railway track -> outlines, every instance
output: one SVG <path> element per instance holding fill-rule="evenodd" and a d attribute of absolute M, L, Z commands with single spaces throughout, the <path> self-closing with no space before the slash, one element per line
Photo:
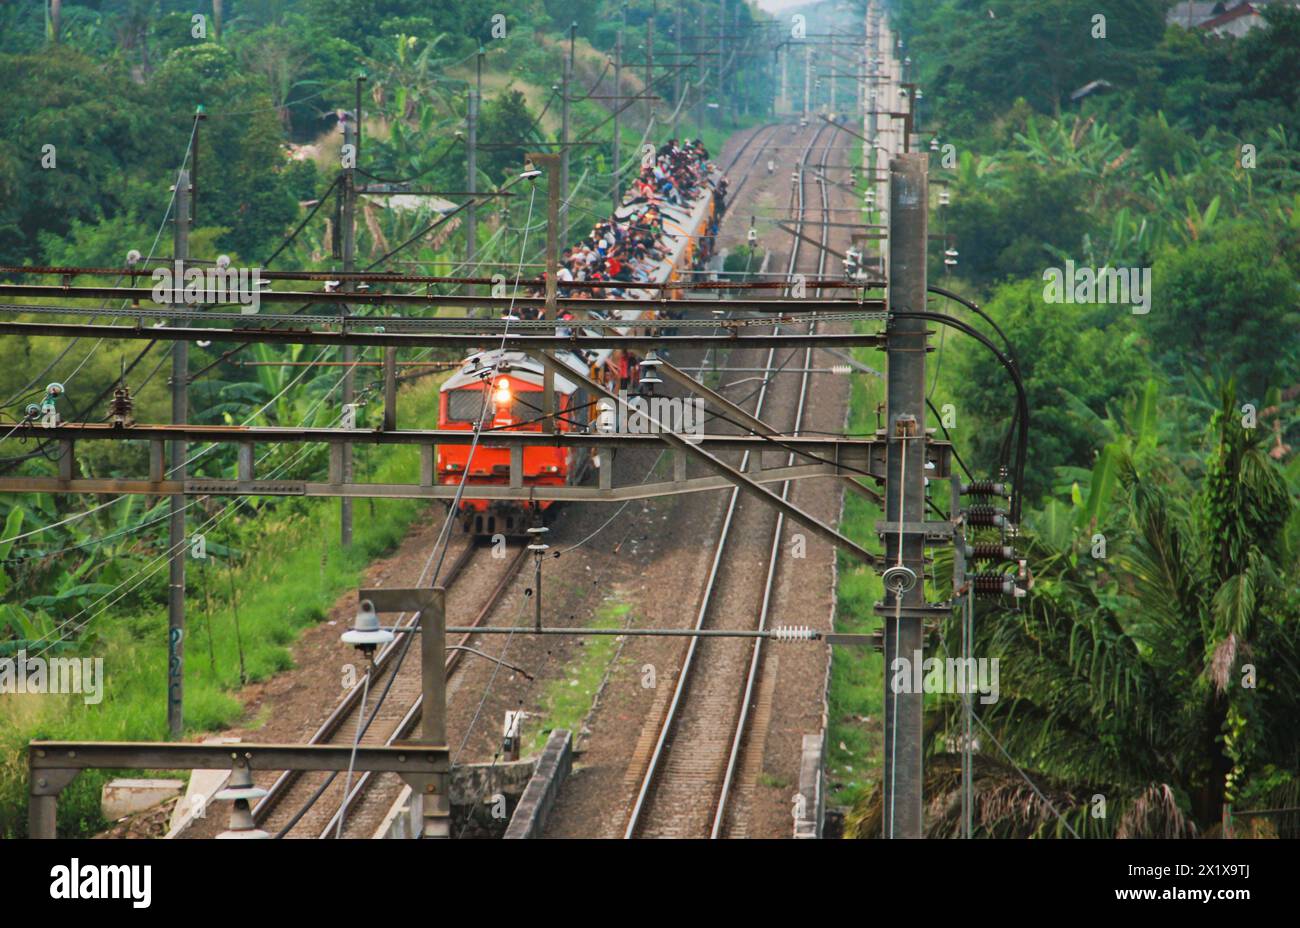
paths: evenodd
<path fill-rule="evenodd" d="M 736 788 L 762 662 L 761 639 L 745 640 L 692 638 L 689 643 L 625 828 L 624 837 L 721 837 L 729 827 L 728 810 Z M 693 628 L 765 628 L 774 588 L 784 521 L 751 502 L 746 506 L 738 490 L 733 490 L 723 517 L 723 525 Z M 771 542 L 760 585 L 742 557 L 726 558 L 734 538 L 753 538 L 756 531 L 771 531 Z M 809 156 L 828 127 L 820 125 L 801 155 L 799 181 L 792 194 L 802 233 L 806 211 L 804 187 Z M 778 370 L 774 349 L 768 352 L 764 378 L 753 415 L 762 418 L 769 399 L 768 387 Z M 800 429 L 807 398 L 811 350 L 807 351 L 795 407 L 793 428 Z M 821 179 L 822 235 L 825 242 L 830 214 L 825 185 Z M 793 275 L 800 261 L 799 237 L 794 237 L 788 272 Z M 816 276 L 823 276 L 826 251 L 820 248 L 816 260 Z M 832 133 L 824 158 L 829 156 L 836 132 Z M 757 601 L 757 619 L 749 603 Z M 748 454 L 739 466 L 748 466 Z"/>
<path fill-rule="evenodd" d="M 770 705 L 766 700 L 757 703 L 758 686 L 763 665 L 764 639 L 756 638 L 750 643 L 751 655 L 740 710 L 710 836 L 714 838 L 722 837 L 733 823 L 728 819 L 733 807 L 730 802 L 740 771 L 739 767 L 747 742 L 750 721 L 762 726 L 767 723 L 766 712 Z M 786 515 L 778 512 L 773 533 L 757 629 L 766 630 L 776 584 L 778 565 Z M 811 376 L 813 349 L 809 346 L 804 352 L 793 434 L 798 435 L 802 430 Z M 829 242 L 831 214 L 828 187 L 823 172 L 816 175 L 822 216 L 820 240 L 825 244 Z M 797 227 L 802 233 L 806 208 L 806 171 L 801 171 L 797 187 L 800 219 Z M 816 278 L 826 278 L 825 267 L 829 252 L 824 247 L 816 250 Z M 800 257 L 802 240 L 795 238 L 788 272 L 793 277 Z M 838 129 L 834 129 L 821 159 L 822 164 L 828 164 Z M 789 499 L 792 483 L 785 481 L 781 488 L 781 499 Z M 810 334 L 816 331 L 817 322 L 815 316 L 807 326 Z M 795 464 L 794 453 L 787 457 L 786 466 Z M 753 782 L 740 782 L 740 788 L 752 788 Z"/>
<path fill-rule="evenodd" d="M 760 127 L 751 134 L 733 156 L 732 160 L 724 169 L 723 174 L 729 173 L 741 159 L 748 149 L 759 137 L 765 135 L 774 136 L 779 128 L 779 124 L 771 124 Z M 756 148 L 747 169 L 736 186 L 728 191 L 728 202 L 735 202 L 740 191 L 748 181 L 759 159 L 766 148 L 766 142 Z"/>
<path fill-rule="evenodd" d="M 345 777 L 289 771 L 281 774 L 252 811 L 258 826 L 278 838 L 327 838 L 336 835 L 343 802 Z M 402 645 L 409 635 L 400 635 L 377 655 L 364 710 L 368 722 L 360 743 L 380 746 L 412 737 L 421 717 L 421 675 L 419 658 L 402 660 Z M 470 538 L 460 538 L 440 582 L 447 590 L 449 610 L 474 616 L 467 624 L 477 627 L 486 623 L 518 574 L 528 552 L 521 546 L 501 565 Z M 367 773 L 356 778 L 348 791 L 342 836 L 370 838 L 401 788 L 401 780 L 392 774 L 373 777 Z M 363 707 L 363 687 L 357 686 L 348 691 L 308 743 L 349 745 L 355 742 Z M 493 577 L 487 597 L 475 603 L 459 602 L 458 591 L 472 574 L 480 580 Z M 451 649 L 445 664 L 449 680 L 460 665 L 471 633 L 448 642 Z M 398 625 L 413 626 L 416 616 L 399 617 Z M 376 702 L 387 687 L 387 696 L 376 712 Z"/>
<path fill-rule="evenodd" d="M 269 792 L 252 809 L 256 825 L 278 838 L 327 838 L 339 833 L 339 818 L 344 807 L 342 837 L 370 838 L 402 790 L 402 783 L 396 776 L 362 774 L 352 781 L 344 803 L 345 776 L 284 771 L 269 786 Z M 357 737 L 358 722 L 364 708 L 365 728 L 361 744 L 388 744 L 414 736 L 420 720 L 421 682 L 419 659 L 402 659 L 402 644 L 409 636 L 401 635 L 378 653 L 363 708 L 363 687 L 357 685 L 348 691 L 309 739 L 310 744 L 352 745 Z M 487 623 L 527 558 L 522 547 L 502 566 L 466 538 L 454 535 L 448 565 L 439 581 L 447 588 L 449 609 L 473 618 L 464 624 L 476 626 Z M 482 578 L 462 584 L 461 580 L 484 572 L 499 571 L 485 602 L 476 603 L 456 602 L 462 586 L 483 586 Z M 726 167 L 730 170 L 753 148 L 752 168 L 764 148 L 757 142 L 773 129 L 765 126 L 752 133 Z M 448 642 L 450 648 L 446 663 L 449 684 L 464 655 L 472 634 Z M 411 626 L 416 617 L 402 615 L 396 624 Z M 376 712 L 381 693 L 384 699 Z"/>

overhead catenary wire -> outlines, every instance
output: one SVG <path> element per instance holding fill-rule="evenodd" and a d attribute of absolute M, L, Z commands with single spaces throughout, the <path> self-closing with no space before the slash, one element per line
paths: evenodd
<path fill-rule="evenodd" d="M 151 260 L 156 250 L 168 220 L 173 210 L 181 178 L 189 162 L 197 132 L 198 124 L 198 115 L 192 121 L 191 132 L 180 165 L 176 172 L 176 180 L 172 185 L 170 197 L 145 261 Z M 38 382 L 46 377 L 51 369 L 65 357 L 81 339 L 75 337 L 59 354 L 56 358 L 52 361 L 24 387 L 2 405 L 7 407 L 13 403 L 16 397 L 32 389 Z M 104 339 L 100 338 L 72 372 L 60 380 L 65 386 L 83 369 L 85 365 L 103 344 Z M 0 439 L 0 443 L 12 435 L 11 431 Z M 95 402 L 100 402 L 105 394 L 101 394 Z M 122 306 L 127 305 L 124 299 Z M 118 281 L 122 280 L 119 275 Z"/>
<path fill-rule="evenodd" d="M 988 337 L 960 319 L 943 313 L 914 311 L 916 312 L 896 312 L 891 314 L 899 318 L 915 318 L 933 321 L 956 328 L 979 341 L 992 352 L 1010 376 L 1016 391 L 1018 417 L 1016 422 L 1018 443 L 1017 454 L 1014 470 L 1014 482 L 1011 513 L 1013 522 L 1019 522 L 1023 495 L 1023 479 L 1027 449 L 1029 414 L 1027 393 L 1018 368 Z"/>
<path fill-rule="evenodd" d="M 107 599 L 124 586 L 143 573 L 143 577 L 126 591 L 128 593 L 168 562 L 174 554 L 190 542 L 183 539 L 179 545 L 173 546 L 150 562 L 153 566 L 145 565 L 68 619 L 61 622 L 48 633 L 36 641 L 37 645 L 70 625 L 74 625 L 81 617 Z M 63 633 L 40 653 L 84 627 L 127 594 L 123 593 L 103 608 L 91 615 L 86 621 L 76 625 L 70 632 Z M 253 417 L 254 418 L 263 412 L 295 385 L 308 369 L 305 369 L 277 395 L 267 402 Z M 309 446 L 303 446 L 286 462 L 277 467 L 273 474 L 277 474 L 299 459 L 310 450 Z M 219 519 L 216 515 L 199 527 L 199 531 L 216 520 L 216 524 L 220 524 L 236 505 L 239 500 L 232 500 L 225 508 Z M 212 443 L 179 466 L 187 466 L 216 447 L 216 443 Z M 332 390 L 317 401 L 304 418 L 309 418 L 333 391 Z M 86 515 L 126 498 L 128 494 L 123 495 L 81 515 Z M 16 536 L 12 540 L 17 540 L 47 530 L 53 526 L 46 527 Z M 259 462 L 264 461 L 276 450 L 272 447 L 259 458 Z M 186 509 L 198 503 L 198 499 L 185 503 Z M 337 389 L 345 374 L 340 377 L 333 389 Z M 171 468 L 169 473 L 176 468 Z"/>
<path fill-rule="evenodd" d="M 482 407 L 474 429 L 474 436 L 467 455 L 466 465 L 429 558 L 416 583 L 417 588 L 422 585 L 431 566 L 434 570 L 429 584 L 436 587 L 449 545 L 452 525 L 467 483 L 474 454 L 478 446 L 482 423 L 497 380 L 502 372 L 494 367 L 490 385 L 483 393 Z M 353 745 L 352 756 L 354 758 L 362 736 L 379 713 L 410 649 L 413 636 L 406 636 L 397 654 L 395 664 L 376 703 L 372 716 L 359 726 L 357 740 Z M 521 244 L 520 256 L 511 297 L 511 309 L 517 296 L 527 247 L 526 234 Z M 344 802 L 339 811 L 339 829 L 337 834 L 341 835 L 346 811 L 347 794 L 345 790 Z M 532 184 L 526 226 L 530 222 L 536 195 L 536 185 Z M 298 815 L 305 814 L 305 809 L 318 800 L 325 787 L 323 785 Z M 508 323 L 502 337 L 501 347 L 504 348 L 509 327 Z M 279 838 L 286 833 L 290 825 L 280 832 Z M 513 313 L 507 311 L 507 321 Z M 416 624 L 423 619 L 421 614 Z"/>

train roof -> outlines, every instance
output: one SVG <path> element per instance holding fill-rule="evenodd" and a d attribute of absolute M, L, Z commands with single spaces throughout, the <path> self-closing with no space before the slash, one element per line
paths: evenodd
<path fill-rule="evenodd" d="M 442 387 L 444 391 L 475 385 L 489 378 L 494 369 L 499 369 L 504 376 L 517 376 L 522 372 L 525 376 L 525 382 L 540 381 L 544 371 L 540 362 L 521 351 L 492 349 L 468 357 L 464 366 L 445 381 Z M 575 371 L 587 375 L 587 365 L 578 359 L 571 351 L 557 352 L 557 359 Z M 578 383 L 557 374 L 556 387 L 558 392 L 568 394 L 577 389 Z"/>
<path fill-rule="evenodd" d="M 706 163 L 704 192 L 687 204 L 677 205 L 660 201 L 655 205 L 664 219 L 664 235 L 667 240 L 664 258 L 656 262 L 649 276 L 656 283 L 667 282 L 689 243 L 692 232 L 704 218 L 719 174 Z M 540 383 L 544 372 L 541 363 L 520 351 L 488 348 L 467 357 L 464 367 L 447 378 L 440 389 L 444 391 L 473 386 L 490 377 L 494 368 L 500 367 L 506 376 L 523 374 L 525 382 Z M 586 376 L 590 365 L 604 363 L 613 349 L 588 350 L 585 360 L 570 350 L 557 352 L 557 358 L 573 370 Z M 617 299 L 591 301 L 591 312 L 608 319 L 626 319 L 632 323 L 643 314 L 641 310 L 620 310 Z M 621 221 L 642 215 L 649 204 L 627 204 L 615 211 L 615 218 Z M 628 299 L 653 300 L 657 292 L 628 286 L 625 290 Z M 577 382 L 557 374 L 556 390 L 566 395 L 578 388 Z M 557 327 L 580 328 L 580 322 L 557 322 Z M 583 333 L 595 336 L 602 334 L 601 330 L 585 329 Z M 619 333 L 635 327 L 630 324 L 625 328 L 615 328 Z"/>

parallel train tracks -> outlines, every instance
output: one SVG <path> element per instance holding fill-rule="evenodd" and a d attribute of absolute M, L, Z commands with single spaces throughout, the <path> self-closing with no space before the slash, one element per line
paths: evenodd
<path fill-rule="evenodd" d="M 421 674 L 419 658 L 402 660 L 402 644 L 409 635 L 401 635 L 377 654 L 365 704 L 361 685 L 350 689 L 307 742 L 311 744 L 351 745 L 356 741 L 359 717 L 370 720 L 360 741 L 363 745 L 389 744 L 415 736 L 421 713 Z M 345 777 L 286 770 L 270 785 L 268 793 L 253 807 L 254 822 L 275 837 L 298 838 L 328 838 L 336 835 L 343 802 Z M 511 552 L 503 562 L 469 538 L 459 540 L 439 581 L 447 590 L 449 609 L 473 617 L 464 623 L 474 627 L 487 625 L 527 558 L 526 547 Z M 395 776 L 362 774 L 349 784 L 342 837 L 371 838 L 402 788 Z M 471 633 L 450 641 L 445 665 L 449 681 L 461 664 Z M 488 591 L 465 602 L 460 595 L 466 586 Z M 415 616 L 401 616 L 397 624 L 414 625 Z M 387 688 L 387 695 L 377 710 L 378 698 Z"/>
<path fill-rule="evenodd" d="M 400 792 L 402 783 L 393 776 L 364 774 L 351 782 L 344 802 L 344 777 L 291 771 L 280 774 L 253 811 L 257 826 L 279 838 L 372 837 Z M 362 687 L 351 688 L 309 740 L 309 744 L 353 744 L 357 737 L 358 718 L 369 719 L 361 744 L 388 744 L 414 736 L 421 715 L 419 660 L 400 660 L 403 635 L 379 653 L 363 707 Z M 501 567 L 491 567 L 496 562 L 466 538 L 453 553 L 440 582 L 448 589 L 449 605 L 456 602 L 457 590 L 465 586 L 483 587 L 483 579 L 461 584 L 468 575 L 487 571 L 496 576 L 486 600 L 476 604 L 458 603 L 453 607 L 462 614 L 474 611 L 470 625 L 487 624 L 527 558 L 522 548 Z M 731 197 L 741 188 L 763 153 L 765 144 L 754 144 L 777 127 L 763 127 L 751 134 L 729 162 L 729 171 L 753 148 L 748 168 Z M 446 662 L 449 681 L 465 651 L 451 650 Z M 730 701 L 735 703 L 735 674 L 729 678 Z M 472 636 L 466 635 L 449 645 L 463 648 Z M 728 514 L 728 524 L 738 504 L 734 492 Z M 758 412 L 768 391 L 766 382 L 760 393 Z M 768 369 L 773 369 L 775 351 L 768 351 Z M 719 566 L 716 561 L 709 581 L 712 587 Z M 809 152 L 824 129 L 819 128 L 808 149 Z M 383 701 L 376 711 L 376 704 L 383 693 Z M 338 819 L 345 818 L 340 832 Z M 413 615 L 405 624 L 414 624 Z M 734 767 L 734 752 L 729 767 Z"/>
<path fill-rule="evenodd" d="M 741 766 L 751 722 L 767 724 L 750 710 L 757 704 L 762 715 L 763 700 L 756 698 L 762 663 L 762 639 L 731 640 L 691 638 L 624 831 L 624 836 L 719 837 L 742 829 L 731 814 L 731 802 L 743 778 Z M 744 576 L 743 558 L 730 561 L 724 556 L 736 535 L 745 536 L 745 529 L 736 529 L 741 522 L 762 522 L 762 515 L 744 511 L 739 490 L 732 491 L 694 628 L 766 628 L 774 593 L 784 519 L 775 518 L 755 620 L 748 606 L 754 589 L 753 578 Z M 803 232 L 806 211 L 804 185 L 809 156 L 827 127 L 820 125 L 801 156 L 798 180 L 792 198 L 798 210 L 798 231 Z M 801 428 L 810 379 L 811 351 L 806 350 L 792 425 L 796 433 Z M 775 350 L 769 351 L 754 415 L 762 419 L 770 382 L 780 368 L 775 363 Z M 819 176 L 822 242 L 829 234 L 830 211 L 825 181 Z M 801 239 L 794 236 L 788 271 L 792 277 L 799 264 Z M 819 249 L 816 259 L 816 276 L 823 276 L 827 251 Z M 728 595 L 745 603 L 740 609 L 727 609 Z M 822 159 L 828 159 L 837 134 L 833 132 Z M 747 454 L 740 467 L 748 466 Z"/>
<path fill-rule="evenodd" d="M 364 773 L 350 787 L 344 804 L 344 788 L 340 778 L 289 771 L 282 773 L 252 811 L 257 825 L 278 837 L 328 838 L 338 833 L 339 817 L 344 814 L 343 836 L 370 837 L 401 789 L 395 778 L 374 778 Z M 361 740 L 365 744 L 389 744 L 412 736 L 419 722 L 421 706 L 419 661 L 401 661 L 401 637 L 378 654 L 370 684 L 370 701 L 364 708 L 367 728 Z M 351 744 L 356 738 L 358 719 L 362 712 L 362 687 L 352 687 L 311 738 L 311 744 Z M 526 548 L 514 554 L 469 625 L 483 625 L 496 608 L 526 559 Z M 467 539 L 453 558 L 441 582 L 454 597 L 456 582 L 472 563 L 484 563 L 489 559 L 475 556 L 479 549 Z M 445 660 L 449 678 L 459 664 L 471 635 L 463 635 Z M 753 142 L 767 131 L 766 127 L 751 134 L 727 167 L 733 168 Z M 387 688 L 383 704 L 376 712 L 374 701 Z M 376 779 L 388 779 L 384 789 L 377 789 Z M 751 170 L 763 148 L 759 146 L 750 165 Z"/>

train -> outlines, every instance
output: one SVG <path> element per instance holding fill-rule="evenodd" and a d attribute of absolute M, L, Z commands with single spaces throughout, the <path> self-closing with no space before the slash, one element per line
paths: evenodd
<path fill-rule="evenodd" d="M 486 347 L 468 357 L 440 387 L 438 429 L 472 431 L 482 418 L 483 429 L 542 432 L 542 364 L 520 351 Z M 473 496 L 473 486 L 509 485 L 510 449 L 492 445 L 488 435 L 476 445 L 439 445 L 435 450 L 435 480 L 441 485 L 466 485 L 455 514 L 461 531 L 472 535 L 518 537 L 545 520 L 554 501 L 489 500 Z M 641 283 L 672 284 L 684 280 L 708 259 L 721 201 L 716 187 L 720 176 L 713 163 L 702 160 L 695 195 L 678 203 L 661 200 L 625 203 L 613 214 L 616 221 L 634 226 L 651 206 L 659 212 L 663 229 L 656 246 L 662 254 Z M 572 449 L 551 445 L 531 445 L 523 448 L 523 487 L 554 487 L 580 483 L 603 464 L 593 449 Z M 636 388 L 639 358 L 618 348 L 557 351 L 560 362 L 613 390 Z M 592 397 L 577 381 L 555 376 L 556 430 L 561 432 L 612 431 L 612 422 L 597 413 Z M 635 334 L 638 320 L 656 317 L 657 312 L 618 308 L 618 299 L 592 300 L 589 316 L 628 324 L 612 329 L 619 334 Z M 664 292 L 671 298 L 680 298 L 682 290 L 670 287 L 647 290 L 630 283 L 623 289 L 623 300 L 652 300 Z M 557 322 L 557 331 L 600 335 L 608 329 L 583 328 L 580 321 Z M 582 284 L 561 282 L 561 291 L 581 288 Z"/>

